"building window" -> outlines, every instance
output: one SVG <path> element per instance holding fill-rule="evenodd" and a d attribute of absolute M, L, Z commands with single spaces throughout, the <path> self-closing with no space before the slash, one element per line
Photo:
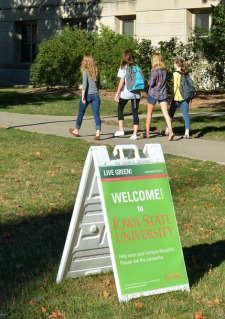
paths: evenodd
<path fill-rule="evenodd" d="M 64 28 L 66 26 L 72 27 L 76 26 L 78 29 L 83 30 L 87 30 L 87 18 L 81 18 L 77 19 L 65 19 L 63 20 L 63 24 Z"/>
<path fill-rule="evenodd" d="M 210 23 L 210 18 L 209 13 L 196 13 L 195 16 L 195 23 L 196 27 L 201 28 L 203 28 L 207 30 L 208 31 L 209 31 Z"/>
<path fill-rule="evenodd" d="M 32 23 L 26 22 L 28 23 L 22 23 L 21 28 L 21 62 L 24 63 L 32 63 L 34 60 L 37 54 L 37 25 L 36 23 Z"/>
<path fill-rule="evenodd" d="M 124 34 L 133 38 L 135 37 L 136 20 L 136 16 L 118 16 L 116 17 L 115 18 L 115 30 L 117 33 Z"/>
<path fill-rule="evenodd" d="M 123 23 L 123 34 L 127 34 L 125 35 L 132 37 L 133 39 L 134 35 L 134 20 L 124 20 Z"/>

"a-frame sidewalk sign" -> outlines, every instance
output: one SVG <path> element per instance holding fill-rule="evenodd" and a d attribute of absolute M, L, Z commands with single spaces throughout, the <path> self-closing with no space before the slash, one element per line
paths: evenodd
<path fill-rule="evenodd" d="M 116 145 L 110 159 L 106 146 L 92 146 L 89 150 L 84 167 L 77 196 L 57 277 L 57 284 L 66 277 L 76 278 L 82 276 L 104 272 L 113 269 L 119 301 L 127 301 L 132 298 L 168 292 L 178 290 L 184 290 L 189 291 L 189 285 L 179 235 L 163 152 L 160 144 L 146 144 L 141 155 L 136 145 Z"/>

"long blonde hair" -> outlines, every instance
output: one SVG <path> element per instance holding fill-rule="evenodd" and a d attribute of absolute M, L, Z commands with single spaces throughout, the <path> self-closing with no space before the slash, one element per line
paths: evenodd
<path fill-rule="evenodd" d="M 98 75 L 98 71 L 97 64 L 92 54 L 88 54 L 83 57 L 81 65 L 81 71 L 82 73 L 85 69 L 87 73 L 94 81 L 97 81 Z"/>
<path fill-rule="evenodd" d="M 163 58 L 161 54 L 159 53 L 154 53 L 151 58 L 151 62 L 153 70 L 154 69 L 165 69 L 165 70 L 167 69 Z"/>
<path fill-rule="evenodd" d="M 186 66 L 186 63 L 184 59 L 180 58 L 175 58 L 174 63 L 175 63 L 181 68 L 181 72 L 185 74 L 186 73 L 188 73 Z"/>

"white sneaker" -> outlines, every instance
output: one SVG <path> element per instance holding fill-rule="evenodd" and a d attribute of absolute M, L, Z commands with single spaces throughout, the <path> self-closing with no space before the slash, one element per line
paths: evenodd
<path fill-rule="evenodd" d="M 124 131 L 118 131 L 112 135 L 115 137 L 117 137 L 125 135 Z"/>
<path fill-rule="evenodd" d="M 132 140 L 137 140 L 137 135 L 133 135 L 129 138 Z"/>

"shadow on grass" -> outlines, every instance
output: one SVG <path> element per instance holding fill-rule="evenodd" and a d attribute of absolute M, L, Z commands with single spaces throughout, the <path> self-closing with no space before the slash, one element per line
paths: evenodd
<path fill-rule="evenodd" d="M 80 97 L 68 96 L 64 96 L 45 94 L 22 94 L 18 92 L 14 91 L 8 92 L 10 91 L 7 91 L 1 90 L 0 95 L 0 109 L 7 109 L 10 107 L 18 105 L 27 105 L 32 104 L 39 105 L 47 103 L 53 103 L 60 100 L 63 101 L 71 101 L 75 99 L 78 99 Z"/>
<path fill-rule="evenodd" d="M 53 277 L 56 274 L 62 254 L 66 238 L 69 225 L 71 218 L 72 208 L 67 211 L 44 213 L 39 213 L 39 217 L 22 218 L 2 225 L 2 232 L 0 240 L 1 254 L 0 286 L 1 294 L 1 306 L 11 297 L 16 295 L 22 291 L 22 287 L 35 278 L 44 278 L 47 272 L 53 272 Z M 195 284 L 212 269 L 219 266 L 225 259 L 225 239 L 212 244 L 201 244 L 183 249 L 190 285 L 191 287 Z"/>
<path fill-rule="evenodd" d="M 225 240 L 222 240 L 215 243 L 209 244 L 201 244 L 183 249 L 184 257 L 188 275 L 190 286 L 192 286 L 198 282 L 198 281 L 212 270 L 220 265 L 225 259 Z"/>
<path fill-rule="evenodd" d="M 225 120 L 225 116 L 221 116 L 214 118 L 215 117 L 205 116 L 193 117 L 195 116 L 191 117 L 191 135 L 195 137 L 196 138 L 200 138 L 204 136 L 209 133 L 215 133 L 224 132 L 225 130 L 224 122 Z M 179 135 L 183 135 L 185 127 L 183 118 L 175 118 L 173 122 L 173 129 L 175 134 Z M 213 122 L 217 122 L 217 126 L 213 125 Z M 199 123 L 199 128 L 195 128 L 197 127 Z"/>
<path fill-rule="evenodd" d="M 2 298 L 8 298 L 14 295 L 14 290 L 18 292 L 18 287 L 27 283 L 28 281 L 40 276 L 59 264 L 63 250 L 73 208 L 72 207 L 66 211 L 39 212 L 37 217 L 28 217 L 24 216 L 6 224 L 1 224 L 0 247 L 0 274 L 0 289 Z"/>

